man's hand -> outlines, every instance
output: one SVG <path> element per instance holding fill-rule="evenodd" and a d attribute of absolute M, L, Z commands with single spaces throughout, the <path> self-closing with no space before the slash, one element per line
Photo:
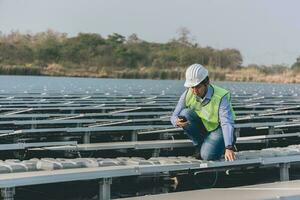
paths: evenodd
<path fill-rule="evenodd" d="M 187 126 L 188 125 L 188 121 L 186 121 L 183 119 L 181 119 L 177 118 L 176 121 L 176 125 L 179 127 L 183 128 Z"/>
<path fill-rule="evenodd" d="M 234 151 L 229 149 L 225 149 L 225 155 L 224 156 L 226 161 L 232 161 L 236 159 Z"/>

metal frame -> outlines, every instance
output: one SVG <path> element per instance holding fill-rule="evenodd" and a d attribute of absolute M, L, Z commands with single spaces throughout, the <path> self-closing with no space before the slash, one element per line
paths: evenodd
<path fill-rule="evenodd" d="M 77 145 L 77 142 L 75 141 L 68 141 L 64 142 L 48 142 L 30 143 L 22 143 L 4 144 L 0 144 L 0 151 L 3 150 L 18 150 L 31 148 L 42 147 L 60 146 L 71 145 Z"/>
<path fill-rule="evenodd" d="M 49 147 L 45 146 L 44 148 L 40 149 L 31 149 L 34 150 L 41 150 L 64 151 L 68 151 L 72 150 L 81 151 L 95 151 L 108 150 L 131 149 L 157 149 L 172 148 L 176 148 L 193 147 L 192 141 L 188 139 L 166 140 L 159 140 L 141 141 L 137 141 L 137 137 L 131 141 L 125 142 L 114 142 L 92 143 L 88 143 L 73 145 L 69 145 L 53 147 Z M 244 143 L 263 143 L 267 140 L 272 139 L 284 138 L 293 137 L 300 137 L 300 132 L 295 133 L 275 135 L 265 135 L 257 136 L 241 137 L 237 138 L 237 144 Z M 132 135 L 137 136 L 135 131 Z"/>
<path fill-rule="evenodd" d="M 260 158 L 244 160 L 238 160 L 230 162 L 223 161 L 205 162 L 198 161 L 193 163 L 166 164 L 154 165 L 137 165 L 115 166 L 91 168 L 66 169 L 50 171 L 41 171 L 17 173 L 1 174 L 0 177 L 0 186 L 4 200 L 13 199 L 14 191 L 14 187 L 40 184 L 51 183 L 96 179 L 101 179 L 99 183 L 99 200 L 110 199 L 110 187 L 113 177 L 117 177 L 139 175 L 148 174 L 187 170 L 198 170 L 202 171 L 221 170 L 233 168 L 240 168 L 246 166 L 272 166 L 275 164 L 279 164 L 280 170 L 280 180 L 283 181 L 289 180 L 289 171 L 290 163 L 300 162 L 300 155 L 292 155 L 294 156 Z"/>

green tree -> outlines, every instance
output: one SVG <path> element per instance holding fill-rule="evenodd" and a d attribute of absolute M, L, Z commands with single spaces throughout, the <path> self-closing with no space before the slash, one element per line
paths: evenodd
<path fill-rule="evenodd" d="M 291 68 L 296 71 L 300 71 L 300 55 L 296 60 L 296 61 L 292 66 Z"/>
<path fill-rule="evenodd" d="M 91 60 L 95 57 L 101 53 L 99 46 L 105 46 L 106 42 L 104 38 L 102 38 L 100 34 L 95 34 L 79 33 L 76 37 L 70 38 L 66 40 L 63 44 L 62 55 L 64 61 L 80 65 L 81 64 L 89 64 L 89 60 Z"/>
<path fill-rule="evenodd" d="M 189 29 L 185 27 L 181 27 L 177 30 L 178 38 L 176 39 L 174 39 L 178 42 L 183 45 L 187 46 L 191 46 L 193 45 L 192 42 L 191 33 Z"/>
<path fill-rule="evenodd" d="M 143 42 L 138 36 L 138 35 L 134 33 L 132 34 L 129 36 L 128 35 L 127 43 L 130 44 L 134 44 Z"/>
<path fill-rule="evenodd" d="M 236 68 L 240 67 L 243 61 L 242 55 L 241 54 L 238 50 L 234 49 L 224 49 L 223 51 L 222 49 L 221 62 L 221 67 L 230 68 L 236 69 Z"/>
<path fill-rule="evenodd" d="M 46 65 L 50 63 L 55 63 L 59 62 L 61 54 L 61 50 L 62 46 L 60 42 L 55 39 L 50 37 L 51 38 L 48 38 L 42 43 L 36 46 L 36 50 L 35 48 L 36 54 L 36 58 L 39 64 Z"/>
<path fill-rule="evenodd" d="M 126 41 L 125 37 L 119 34 L 115 33 L 111 34 L 113 35 L 108 35 L 107 42 L 112 45 L 115 46 L 117 46 L 124 43 Z"/>

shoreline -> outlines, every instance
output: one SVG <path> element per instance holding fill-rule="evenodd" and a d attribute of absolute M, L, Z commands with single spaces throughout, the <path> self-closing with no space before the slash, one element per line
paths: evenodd
<path fill-rule="evenodd" d="M 136 79 L 166 80 L 185 80 L 185 68 L 180 67 L 160 69 L 156 67 L 125 68 L 115 67 L 85 67 L 87 68 L 79 67 L 65 67 L 54 64 L 46 67 L 8 66 L 0 66 L 0 75 L 22 75 L 45 76 L 70 77 L 95 78 L 113 78 Z M 300 73 L 287 68 L 286 70 L 280 73 L 265 73 L 260 71 L 259 69 L 246 67 L 234 70 L 230 69 L 225 69 L 214 67 L 208 67 L 210 79 L 213 81 L 223 81 L 246 82 L 278 83 L 300 83 Z"/>

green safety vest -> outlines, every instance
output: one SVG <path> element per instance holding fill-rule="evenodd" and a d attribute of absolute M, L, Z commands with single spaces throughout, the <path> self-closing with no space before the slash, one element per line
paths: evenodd
<path fill-rule="evenodd" d="M 228 100 L 230 104 L 231 110 L 233 114 L 234 120 L 235 118 L 235 114 L 233 110 L 232 106 L 230 102 L 231 99 L 229 91 L 215 85 L 211 85 L 213 89 L 213 93 L 211 98 L 209 102 L 205 104 L 200 103 L 196 99 L 196 95 L 193 94 L 191 87 L 188 91 L 185 98 L 185 103 L 187 108 L 194 110 L 201 119 L 205 127 L 208 132 L 211 132 L 215 130 L 219 127 L 220 122 L 219 117 L 219 109 L 222 98 L 226 95 Z"/>

